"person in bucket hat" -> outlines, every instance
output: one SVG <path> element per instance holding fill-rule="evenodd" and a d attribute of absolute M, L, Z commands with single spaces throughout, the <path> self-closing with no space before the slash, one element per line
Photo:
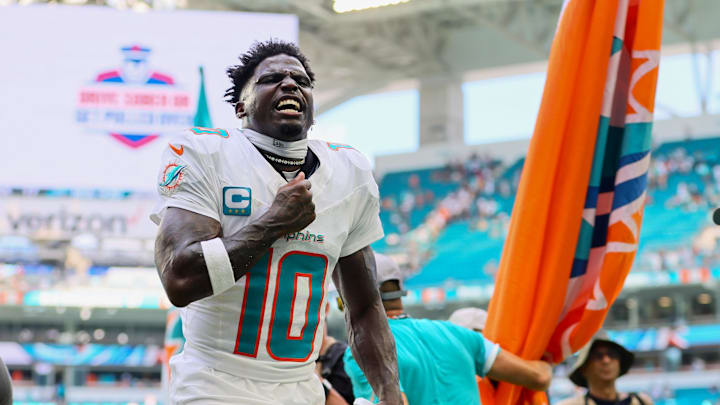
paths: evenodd
<path fill-rule="evenodd" d="M 605 331 L 599 331 L 593 338 L 578 354 L 577 360 L 570 371 L 569 378 L 577 386 L 587 388 L 587 392 L 583 395 L 572 397 L 559 403 L 559 405 L 653 405 L 652 399 L 644 393 L 622 393 L 617 391 L 615 383 L 618 378 L 627 373 L 634 361 L 634 355 L 621 345 L 611 340 Z"/>

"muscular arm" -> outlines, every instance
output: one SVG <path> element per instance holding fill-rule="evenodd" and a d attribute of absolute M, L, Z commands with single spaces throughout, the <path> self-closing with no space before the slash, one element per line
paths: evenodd
<path fill-rule="evenodd" d="M 498 355 L 487 375 L 491 379 L 508 382 L 512 384 L 519 385 L 537 391 L 545 391 L 549 387 L 552 376 L 552 369 L 549 363 L 542 361 L 525 360 L 507 351 L 503 350 Z"/>
<path fill-rule="evenodd" d="M 380 298 L 375 279 L 375 262 L 372 249 L 368 246 L 348 256 L 340 258 L 333 275 L 333 279 L 344 302 L 349 344 L 355 359 L 375 392 L 384 404 L 402 404 L 399 382 L 395 345 Z"/>
<path fill-rule="evenodd" d="M 180 307 L 213 294 L 212 288 L 200 242 L 220 237 L 230 258 L 235 280 L 243 276 L 259 259 L 276 240 L 286 233 L 303 229 L 315 219 L 314 207 L 310 190 L 310 184 L 301 172 L 295 179 L 279 189 L 271 208 L 256 221 L 247 225 L 233 235 L 224 236 L 220 223 L 214 219 L 179 208 L 168 207 L 161 223 L 155 246 L 155 261 L 164 289 L 173 305 Z"/>
<path fill-rule="evenodd" d="M 155 260 L 163 286 L 171 302 L 178 308 L 213 294 L 212 288 L 200 242 L 220 237 L 228 253 L 233 269 L 235 280 L 243 276 L 267 250 L 270 245 L 283 234 L 267 226 L 261 220 L 247 226 L 234 235 L 223 237 L 220 223 L 211 218 L 182 209 L 170 207 L 163 218 L 155 245 Z"/>

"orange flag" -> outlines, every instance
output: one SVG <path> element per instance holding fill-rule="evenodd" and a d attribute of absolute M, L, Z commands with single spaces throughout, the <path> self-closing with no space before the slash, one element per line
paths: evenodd
<path fill-rule="evenodd" d="M 636 252 L 646 191 L 651 129 L 662 29 L 663 0 L 568 0 L 564 6 L 550 55 L 547 79 L 534 133 L 525 163 L 486 325 L 485 335 L 508 350 L 529 360 L 548 355 L 557 363 L 581 348 L 601 326 L 611 304 L 619 294 Z M 519 387 L 501 383 L 496 391 L 496 404 L 541 404 L 544 396 L 521 392 Z"/>
<path fill-rule="evenodd" d="M 162 371 L 161 375 L 162 397 L 164 403 L 169 403 L 169 392 L 171 375 L 169 363 L 171 357 L 176 354 L 182 351 L 185 341 L 184 335 L 182 329 L 182 322 L 178 308 L 172 308 L 168 310 L 166 318 L 166 328 L 164 342 L 164 349 L 162 353 Z"/>

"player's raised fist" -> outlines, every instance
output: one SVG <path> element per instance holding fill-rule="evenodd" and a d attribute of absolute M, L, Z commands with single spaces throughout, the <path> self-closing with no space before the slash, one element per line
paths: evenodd
<path fill-rule="evenodd" d="M 302 230 L 315 220 L 315 207 L 312 199 L 311 184 L 309 180 L 305 179 L 305 174 L 301 171 L 295 178 L 279 189 L 271 206 L 266 214 L 271 226 L 277 227 L 284 233 L 290 233 Z"/>

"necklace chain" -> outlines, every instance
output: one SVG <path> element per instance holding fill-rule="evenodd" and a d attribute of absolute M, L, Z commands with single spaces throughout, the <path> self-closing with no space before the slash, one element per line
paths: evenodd
<path fill-rule="evenodd" d="M 299 160 L 291 160 L 279 158 L 263 152 L 263 156 L 267 158 L 269 160 L 276 163 L 293 166 L 302 166 L 305 162 L 305 158 L 303 158 Z"/>

